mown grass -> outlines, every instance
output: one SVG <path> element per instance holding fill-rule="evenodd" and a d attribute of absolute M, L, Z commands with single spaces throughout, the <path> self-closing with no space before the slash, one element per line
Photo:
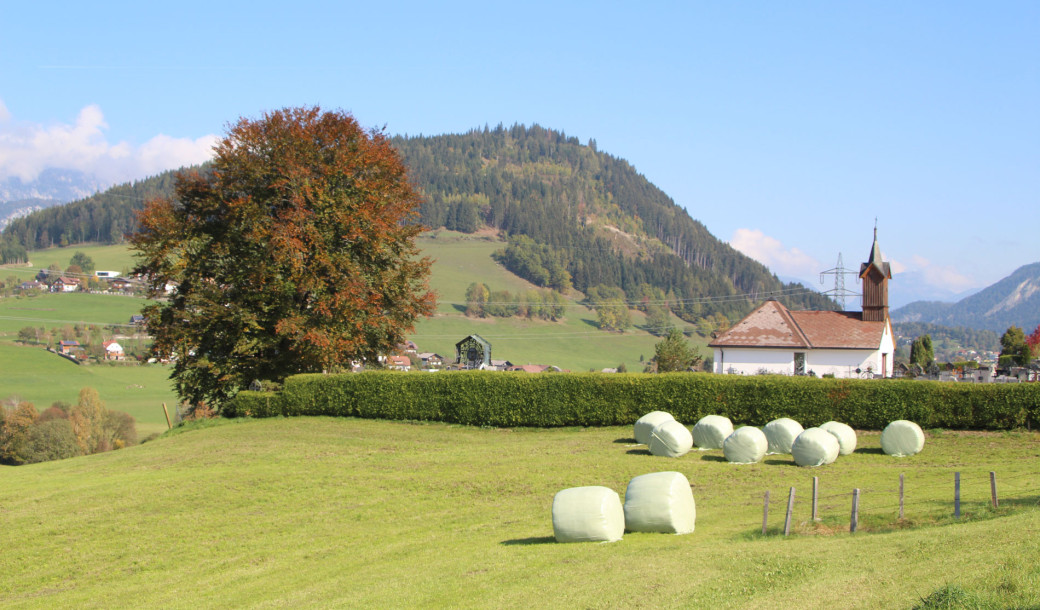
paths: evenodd
<path fill-rule="evenodd" d="M 0 597 L 8 607 L 212 606 L 551 607 L 700 607 L 909 608 L 946 586 L 964 591 L 984 607 L 1031 607 L 1040 604 L 1040 467 L 1040 434 L 945 434 L 930 437 L 922 454 L 901 460 L 878 453 L 878 434 L 860 434 L 860 451 L 820 470 L 795 467 L 789 456 L 771 456 L 758 465 L 734 466 L 719 460 L 720 452 L 696 452 L 678 459 L 657 458 L 630 443 L 631 428 L 507 430 L 351 419 L 301 418 L 234 422 L 176 434 L 125 451 L 1 470 L 0 503 Z M 552 540 L 551 507 L 553 493 L 575 485 L 606 485 L 621 493 L 633 475 L 676 469 L 689 477 L 697 502 L 697 530 L 688 536 L 629 534 L 615 544 L 557 544 Z M 847 532 L 848 491 L 863 488 L 861 531 Z M 811 476 L 821 477 L 824 527 L 809 523 Z M 900 473 L 907 475 L 907 522 L 895 528 L 894 491 Z M 797 487 L 793 536 L 779 535 L 788 488 Z M 989 470 L 997 470 L 1005 501 L 997 512 L 988 507 Z M 953 471 L 962 471 L 963 517 L 951 519 Z M 774 500 L 769 535 L 761 536 L 762 495 L 768 488 Z"/>

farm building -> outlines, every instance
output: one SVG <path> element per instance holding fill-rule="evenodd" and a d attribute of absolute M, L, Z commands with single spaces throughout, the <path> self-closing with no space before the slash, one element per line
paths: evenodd
<path fill-rule="evenodd" d="M 473 334 L 460 341 L 456 345 L 456 364 L 465 369 L 485 369 L 491 367 L 491 344 L 487 341 L 478 335 Z"/>
<path fill-rule="evenodd" d="M 775 299 L 765 302 L 728 330 L 717 336 L 709 345 L 713 350 L 715 373 L 736 374 L 832 375 L 836 377 L 892 377 L 895 346 L 889 316 L 887 283 L 891 276 L 890 265 L 883 260 L 875 229 L 874 240 L 868 261 L 862 264 L 859 273 L 863 291 L 862 311 L 791 311 Z"/>

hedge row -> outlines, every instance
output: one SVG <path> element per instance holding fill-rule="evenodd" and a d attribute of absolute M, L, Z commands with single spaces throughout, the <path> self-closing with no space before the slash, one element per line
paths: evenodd
<path fill-rule="evenodd" d="M 600 426 L 629 425 L 645 413 L 659 409 L 673 414 L 677 420 L 690 424 L 711 413 L 727 416 L 737 424 L 761 425 L 780 417 L 790 417 L 809 427 L 834 419 L 860 429 L 881 429 L 893 420 L 908 419 L 928 428 L 975 429 L 1011 429 L 1040 421 L 1040 384 L 972 384 L 903 380 L 859 380 L 699 374 L 534 374 L 473 371 L 430 374 L 382 372 L 336 375 L 300 375 L 289 378 L 279 393 L 242 392 L 224 408 L 224 415 L 261 417 L 308 415 L 353 416 L 367 418 L 437 421 L 479 426 L 509 427 Z"/>

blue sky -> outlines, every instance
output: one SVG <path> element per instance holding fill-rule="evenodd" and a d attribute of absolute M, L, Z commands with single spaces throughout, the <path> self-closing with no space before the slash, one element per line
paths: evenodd
<path fill-rule="evenodd" d="M 284 106 L 312 105 L 349 110 L 366 126 L 386 126 L 387 132 L 431 135 L 497 124 L 536 123 L 597 143 L 599 149 L 626 159 L 720 238 L 762 261 L 781 277 L 799 277 L 819 287 L 818 272 L 835 266 L 838 253 L 855 269 L 868 253 L 876 217 L 882 250 L 898 272 L 890 290 L 895 304 L 920 296 L 941 297 L 985 286 L 1040 258 L 1040 241 L 1030 231 L 1040 209 L 1040 2 L 711 2 L 670 3 L 536 2 L 497 6 L 486 3 L 301 2 L 5 3 L 0 29 L 0 176 L 31 176 L 47 165 L 86 169 L 110 180 L 126 180 L 203 159 L 228 122 Z"/>

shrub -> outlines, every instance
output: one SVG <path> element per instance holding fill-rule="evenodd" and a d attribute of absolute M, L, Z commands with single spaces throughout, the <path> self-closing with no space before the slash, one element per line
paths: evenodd
<path fill-rule="evenodd" d="M 71 422 L 67 419 L 51 419 L 36 424 L 31 430 L 28 441 L 29 451 L 25 463 L 32 463 L 69 458 L 80 455 L 80 449 Z"/>
<path fill-rule="evenodd" d="M 681 422 L 694 422 L 709 414 L 723 415 L 738 423 L 760 425 L 783 416 L 796 419 L 809 428 L 834 419 L 861 429 L 880 429 L 893 420 L 909 419 L 925 427 L 1007 429 L 1024 426 L 1028 420 L 1040 422 L 1040 384 L 958 384 L 918 381 L 825 379 L 773 376 L 735 376 L 685 373 L 609 375 L 594 373 L 536 374 L 471 371 L 424 374 L 385 372 L 333 375 L 312 374 L 289 377 L 280 393 L 242 392 L 221 413 L 227 416 L 333 415 L 371 418 L 429 420 L 484 426 L 599 426 L 630 425 L 649 410 L 669 411 Z"/>

